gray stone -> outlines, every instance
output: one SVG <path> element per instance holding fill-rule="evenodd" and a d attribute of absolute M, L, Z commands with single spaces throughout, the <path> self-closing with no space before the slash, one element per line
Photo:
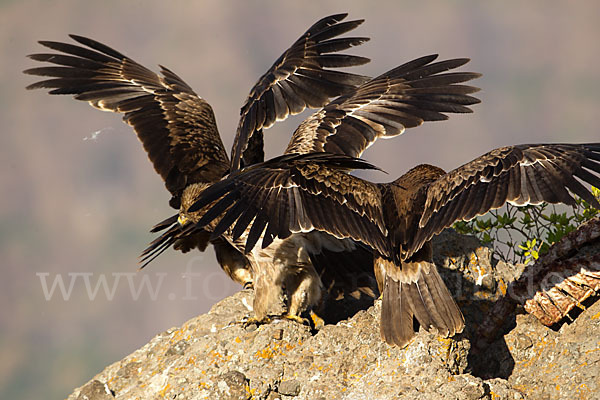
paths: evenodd
<path fill-rule="evenodd" d="M 108 400 L 115 399 L 111 391 L 106 384 L 97 380 L 92 380 L 92 381 L 83 386 L 76 400 Z"/>
<path fill-rule="evenodd" d="M 251 397 L 249 387 L 245 375 L 238 371 L 230 371 L 217 377 L 217 385 L 221 400 L 246 400 Z"/>
<path fill-rule="evenodd" d="M 295 380 L 288 380 L 286 381 L 282 381 L 279 385 L 278 389 L 278 393 L 289 396 L 296 396 L 300 393 L 301 387 L 299 382 Z"/>
<path fill-rule="evenodd" d="M 173 346 L 169 347 L 165 353 L 166 356 L 176 355 L 181 356 L 183 356 L 185 352 L 189 347 L 189 343 L 185 340 L 181 340 L 176 343 Z"/>

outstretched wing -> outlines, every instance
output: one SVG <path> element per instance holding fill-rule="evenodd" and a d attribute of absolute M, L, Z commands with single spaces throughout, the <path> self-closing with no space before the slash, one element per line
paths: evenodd
<path fill-rule="evenodd" d="M 580 181 L 600 187 L 600 142 L 592 144 L 543 144 L 510 146 L 496 149 L 452 171 L 430 184 L 423 214 L 419 223 L 419 229 L 412 243 L 408 248 L 409 252 L 415 252 L 434 235 L 459 220 L 468 220 L 498 208 L 507 202 L 520 206 L 544 202 L 574 205 L 575 201 L 569 191 L 580 197 L 595 207 L 600 208 L 599 202 Z"/>
<path fill-rule="evenodd" d="M 164 230 L 164 232 L 150 243 L 140 256 L 140 269 L 142 269 L 171 246 L 175 249 L 185 253 L 195 248 L 203 252 L 208 245 L 210 238 L 210 232 L 200 229 L 196 229 L 192 224 L 182 226 L 176 222 L 180 214 L 176 214 L 155 225 L 150 232 L 158 232 Z"/>
<path fill-rule="evenodd" d="M 354 37 L 336 38 L 339 36 L 358 27 L 364 20 L 341 22 L 348 14 L 338 14 L 323 18 L 310 27 L 296 42 L 277 59 L 271 67 L 258 81 L 251 91 L 241 111 L 241 116 L 232 150 L 232 171 L 264 160 L 263 144 L 263 130 L 272 126 L 276 121 L 286 119 L 288 115 L 298 114 L 306 108 L 319 108 L 328 103 L 331 98 L 339 96 L 352 90 L 370 78 L 329 69 L 362 65 L 371 61 L 367 58 L 343 54 L 331 54 L 362 44 L 370 39 L 363 37 Z"/>
<path fill-rule="evenodd" d="M 402 134 L 406 128 L 419 126 L 425 121 L 435 121 L 448 119 L 447 113 L 469 113 L 473 111 L 467 106 L 479 103 L 479 99 L 468 95 L 478 91 L 478 88 L 459 84 L 480 77 L 479 73 L 463 72 L 446 72 L 466 64 L 470 59 L 454 59 L 436 62 L 437 55 L 431 55 L 414 60 L 393 69 L 367 82 L 352 92 L 340 97 L 309 117 L 298 127 L 286 149 L 286 153 L 330 152 L 358 157 L 378 138 L 389 138 Z"/>
<path fill-rule="evenodd" d="M 40 41 L 42 45 L 56 51 L 55 53 L 34 54 L 29 56 L 32 60 L 51 63 L 56 65 L 28 69 L 23 73 L 50 78 L 28 86 L 27 89 L 48 88 L 50 94 L 70 94 L 79 100 L 86 101 L 100 110 L 122 113 L 124 121 L 133 127 L 155 169 L 163 179 L 167 188 L 173 196 L 171 203 L 173 207 L 179 208 L 179 198 L 184 187 L 193 182 L 213 182 L 225 175 L 229 168 L 229 161 L 217 129 L 214 114 L 209 104 L 198 96 L 183 80 L 165 67 L 161 67 L 161 75 L 156 74 L 131 59 L 103 44 L 85 37 L 70 35 L 79 45 L 58 42 Z"/>
<path fill-rule="evenodd" d="M 232 174 L 205 190 L 190 209 L 190 213 L 200 209 L 203 216 L 195 227 L 202 228 L 211 223 L 214 238 L 229 231 L 234 241 L 244 234 L 248 234 L 244 251 L 249 252 L 262 236 L 262 248 L 269 245 L 275 237 L 286 238 L 295 233 L 317 230 L 326 232 L 338 238 L 348 238 L 362 242 L 384 254 L 389 254 L 385 237 L 387 231 L 383 222 L 379 189 L 376 185 L 344 173 L 348 169 L 372 169 L 377 168 L 364 161 L 346 156 L 324 153 L 315 153 L 303 155 L 284 155 L 263 163 L 251 166 Z"/>

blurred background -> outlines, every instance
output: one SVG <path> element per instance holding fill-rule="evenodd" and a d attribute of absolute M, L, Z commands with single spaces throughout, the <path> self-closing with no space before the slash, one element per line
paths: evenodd
<path fill-rule="evenodd" d="M 372 37 L 370 42 L 349 52 L 372 58 L 371 63 L 352 71 L 373 76 L 414 58 L 436 52 L 443 58 L 472 57 L 465 69 L 485 74 L 475 84 L 482 88 L 474 114 L 453 116 L 446 122 L 427 124 L 391 141 L 376 143 L 364 156 L 391 174 L 368 174 L 368 178 L 387 182 L 416 164 L 426 162 L 450 169 L 501 145 L 538 142 L 580 142 L 600 140 L 597 120 L 600 109 L 600 2 L 517 1 L 489 2 L 377 1 L 280 2 L 188 1 L 56 1 L 4 0 L 0 2 L 0 164 L 1 205 L 0 228 L 0 399 L 62 398 L 107 366 L 147 343 L 154 335 L 207 311 L 218 300 L 240 289 L 219 270 L 212 251 L 185 254 L 167 251 L 142 272 L 136 272 L 137 255 L 154 236 L 147 231 L 155 223 L 175 213 L 167 204 L 170 197 L 130 128 L 116 114 L 102 113 L 67 96 L 49 96 L 43 91 L 25 91 L 25 86 L 37 80 L 20 72 L 38 65 L 24 56 L 44 50 L 36 40 L 68 40 L 67 34 L 75 33 L 100 40 L 157 72 L 159 63 L 173 70 L 213 106 L 226 149 L 230 149 L 241 105 L 255 81 L 289 45 L 314 22 L 325 15 L 342 12 L 367 21 L 352 34 Z M 278 124 L 266 133 L 267 157 L 280 154 L 303 115 Z"/>

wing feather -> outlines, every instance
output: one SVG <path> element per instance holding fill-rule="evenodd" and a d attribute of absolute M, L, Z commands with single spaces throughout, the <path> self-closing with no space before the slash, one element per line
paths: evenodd
<path fill-rule="evenodd" d="M 190 213 L 200 209 L 202 216 L 196 228 L 215 225 L 220 229 L 214 234 L 221 234 L 235 222 L 232 233 L 234 241 L 245 234 L 245 251 L 249 252 L 262 237 L 262 247 L 268 246 L 275 237 L 286 238 L 291 234 L 315 230 L 324 231 L 338 238 L 348 238 L 362 242 L 384 254 L 389 254 L 385 237 L 387 233 L 383 220 L 378 186 L 347 174 L 345 170 L 359 168 L 365 169 L 376 168 L 363 161 L 350 157 L 326 153 L 286 155 L 240 170 L 208 188 L 190 208 Z M 247 204 L 247 209 L 237 206 L 236 202 Z M 230 199 L 236 199 L 232 206 Z"/>
<path fill-rule="evenodd" d="M 480 74 L 465 72 L 446 72 L 467 63 L 468 59 L 454 59 L 436 62 L 437 54 L 413 60 L 393 69 L 361 85 L 351 92 L 341 96 L 307 118 L 294 133 L 285 153 L 333 152 L 358 157 L 379 137 L 392 137 L 403 133 L 405 129 L 419 126 L 425 121 L 447 120 L 447 113 L 463 113 L 472 112 L 469 106 L 478 103 L 478 99 L 469 95 L 478 91 L 475 87 L 458 84 L 477 78 Z"/>
<path fill-rule="evenodd" d="M 258 211 L 254 206 L 250 206 L 237 220 L 236 224 L 233 229 L 232 236 L 233 240 L 238 240 L 246 230 L 246 229 L 256 216 Z"/>
<path fill-rule="evenodd" d="M 367 58 L 350 55 L 332 54 L 366 42 L 369 38 L 357 37 L 337 38 L 361 25 L 363 20 L 340 22 L 346 18 L 348 14 L 338 14 L 323 18 L 310 27 L 299 39 L 278 58 L 267 72 L 262 76 L 251 90 L 249 95 L 241 110 L 241 115 L 232 150 L 231 170 L 235 170 L 241 167 L 263 161 L 262 142 L 258 143 L 252 141 L 252 136 L 263 135 L 263 129 L 269 128 L 278 120 L 284 120 L 289 115 L 300 113 L 306 108 L 314 108 L 323 107 L 332 98 L 348 92 L 368 80 L 368 77 L 339 71 L 326 69 L 356 66 L 370 62 Z"/>
<path fill-rule="evenodd" d="M 163 179 L 167 188 L 174 197 L 171 203 L 174 207 L 179 207 L 179 199 L 185 186 L 191 183 L 216 181 L 228 171 L 229 161 L 217 129 L 214 115 L 209 103 L 197 96 L 185 82 L 169 69 L 161 67 L 161 75 L 155 73 L 115 50 L 97 41 L 77 35 L 69 35 L 78 44 L 44 41 L 39 41 L 42 45 L 56 51 L 56 54 L 34 54 L 29 57 L 35 61 L 48 62 L 59 66 L 48 66 L 29 69 L 24 73 L 49 78 L 30 85 L 27 89 L 46 88 L 52 94 L 69 94 L 99 109 L 123 114 L 124 121 L 133 127 L 156 171 Z"/>
<path fill-rule="evenodd" d="M 459 220 L 468 220 L 504 205 L 507 201 L 517 205 L 538 204 L 542 202 L 574 204 L 574 200 L 568 190 L 587 201 L 596 208 L 600 208 L 600 204 L 590 191 L 579 181 L 596 187 L 600 182 L 600 144 L 543 144 L 510 146 L 496 149 L 442 176 L 429 185 L 424 210 L 419 222 L 419 229 L 412 242 L 407 245 L 407 254 L 413 254 L 434 235 Z"/>

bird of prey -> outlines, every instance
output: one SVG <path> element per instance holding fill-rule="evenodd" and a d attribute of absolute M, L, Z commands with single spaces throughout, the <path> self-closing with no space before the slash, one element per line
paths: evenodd
<path fill-rule="evenodd" d="M 402 134 L 405 129 L 418 126 L 424 122 L 448 119 L 446 113 L 472 112 L 469 106 L 480 102 L 470 95 L 479 89 L 462 84 L 481 75 L 469 72 L 447 72 L 468 63 L 468 59 L 454 59 L 436 62 L 436 54 L 408 62 L 366 82 L 353 91 L 339 97 L 306 119 L 295 131 L 285 153 L 279 161 L 294 160 L 297 153 L 316 154 L 302 161 L 306 175 L 316 174 L 310 181 L 316 194 L 340 183 L 337 179 L 345 179 L 346 175 L 320 176 L 320 155 L 337 153 L 341 158 L 359 156 L 379 137 L 389 138 Z M 345 236 L 334 230 L 314 230 L 308 221 L 288 221 L 290 214 L 277 207 L 260 209 L 252 205 L 264 200 L 263 196 L 273 199 L 279 196 L 291 196 L 288 201 L 301 208 L 294 211 L 304 215 L 300 192 L 288 190 L 287 182 L 278 181 L 276 175 L 265 175 L 267 180 L 256 186 L 248 185 L 244 200 L 228 194 L 219 200 L 217 210 L 222 211 L 224 205 L 231 206 L 234 211 L 206 226 L 208 216 L 218 216 L 199 210 L 203 217 L 194 227 L 212 232 L 212 237 L 222 237 L 243 253 L 248 255 L 253 273 L 255 294 L 254 305 L 255 319 L 260 322 L 281 315 L 291 319 L 299 319 L 307 311 L 318 309 L 322 303 L 325 285 L 321 266 L 316 265 L 321 259 L 314 255 L 325 253 L 332 255 L 364 251 L 365 245 L 372 254 L 371 243 L 358 237 Z M 214 190 L 255 168 L 262 168 L 264 164 L 257 163 L 240 170 L 232 171 L 227 178 L 213 185 L 206 183 L 198 196 L 202 199 L 212 199 Z M 255 248 L 254 244 L 272 218 L 280 222 L 268 224 L 264 248 Z M 361 198 L 369 195 L 362 186 L 345 188 Z M 336 208 L 323 208 L 320 218 L 335 218 Z M 285 230 L 278 232 L 278 226 L 284 227 L 295 223 L 292 235 Z M 352 266 L 336 264 L 335 271 L 341 274 Z M 315 201 L 329 201 L 327 195 L 315 196 Z M 360 213 L 363 205 L 362 201 L 355 205 L 355 211 Z M 387 255 L 382 245 L 375 249 Z M 372 271 L 372 261 L 368 267 Z"/>
<path fill-rule="evenodd" d="M 165 231 L 143 253 L 146 263 L 171 246 L 185 251 L 195 247 L 203 249 L 209 241 L 214 244 L 220 263 L 233 279 L 243 283 L 259 278 L 266 282 L 264 290 L 258 290 L 255 311 L 258 316 L 287 313 L 293 317 L 314 306 L 322 296 L 323 287 L 334 294 L 336 281 L 342 282 L 342 290 L 362 287 L 360 275 L 368 281 L 372 276 L 372 250 L 357 241 L 339 240 L 327 234 L 311 243 L 302 239 L 303 252 L 282 282 L 275 279 L 274 266 L 282 266 L 279 252 L 248 259 L 227 236 L 210 235 L 195 224 L 199 216 L 187 208 L 204 189 L 227 173 L 263 161 L 263 131 L 276 121 L 307 108 L 325 107 L 308 119 L 295 133 L 290 146 L 313 151 L 327 151 L 358 156 L 379 137 L 393 137 L 424 122 L 447 119 L 446 113 L 472 112 L 468 107 L 480 101 L 468 95 L 479 89 L 459 84 L 480 76 L 474 73 L 448 72 L 465 64 L 468 59 L 455 59 L 435 62 L 436 55 L 416 59 L 374 79 L 329 69 L 364 64 L 367 58 L 335 53 L 365 42 L 368 38 L 352 37 L 337 37 L 357 27 L 363 20 L 342 22 L 346 13 L 324 18 L 316 23 L 282 55 L 255 85 L 242 109 L 230 164 L 223 149 L 210 106 L 170 70 L 162 67 L 161 75 L 157 75 L 109 47 L 87 38 L 71 36 L 80 45 L 52 42 L 40 42 L 59 53 L 32 55 L 31 59 L 53 63 L 59 66 L 29 69 L 27 74 L 52 77 L 28 88 L 51 88 L 50 94 L 70 94 L 103 110 L 123 113 L 125 121 L 133 126 L 156 169 L 172 194 L 171 205 L 181 211 L 156 225 L 152 231 Z M 328 104 L 330 98 L 341 96 Z"/>
<path fill-rule="evenodd" d="M 344 94 L 369 79 L 363 76 L 339 71 L 335 68 L 356 66 L 368 63 L 368 58 L 338 53 L 369 40 L 364 37 L 338 37 L 360 26 L 363 20 L 343 21 L 348 14 L 339 14 L 323 18 L 314 24 L 282 54 L 254 86 L 241 110 L 241 115 L 230 162 L 218 132 L 212 108 L 172 71 L 162 66 L 160 74 L 156 74 L 128 57 L 107 46 L 89 38 L 71 35 L 76 44 L 47 41 L 39 43 L 55 52 L 28 56 L 35 61 L 48 62 L 55 65 L 28 69 L 24 73 L 50 78 L 28 86 L 28 89 L 49 88 L 51 94 L 69 94 L 101 110 L 121 113 L 125 122 L 133 127 L 157 173 L 161 176 L 172 197 L 169 204 L 180 212 L 154 226 L 152 232 L 165 231 L 142 255 L 142 267 L 172 245 L 176 249 L 185 252 L 195 248 L 203 251 L 209 243 L 209 234 L 193 227 L 195 216 L 186 210 L 205 185 L 217 181 L 232 169 L 264 160 L 262 131 L 291 114 L 297 114 L 305 109 L 322 107 L 332 98 Z M 246 258 L 222 238 L 212 238 L 218 262 L 232 279 L 244 285 L 251 285 L 252 278 Z"/>
<path fill-rule="evenodd" d="M 368 81 L 352 91 L 337 98 L 302 122 L 292 136 L 284 155 L 314 152 L 339 154 L 343 156 L 359 156 L 380 137 L 389 138 L 402 134 L 406 129 L 421 125 L 425 121 L 436 121 L 448 119 L 447 113 L 468 113 L 473 111 L 468 106 L 479 103 L 478 99 L 469 95 L 480 89 L 462 83 L 480 77 L 479 73 L 465 72 L 447 72 L 468 63 L 468 59 L 453 59 L 436 62 L 437 55 L 430 55 L 410 61 Z M 302 234 L 304 228 L 299 228 L 294 234 L 261 249 L 245 244 L 245 236 L 251 241 L 264 230 L 267 220 L 248 211 L 243 200 L 234 206 L 242 213 L 239 224 L 232 230 L 227 229 L 236 219 L 225 218 L 216 225 L 205 227 L 203 222 L 195 224 L 196 229 L 213 231 L 212 237 L 222 237 L 243 253 L 248 255 L 253 273 L 255 294 L 254 305 L 255 320 L 259 322 L 269 321 L 272 316 L 283 316 L 290 319 L 303 320 L 301 315 L 309 311 L 320 311 L 328 285 L 324 280 L 327 270 L 346 276 L 346 282 L 351 281 L 347 275 L 355 276 L 353 270 L 364 272 L 367 267 L 373 275 L 372 265 L 358 267 L 350 261 L 342 267 L 331 262 L 348 253 L 362 254 L 366 251 L 373 253 L 372 249 L 365 250 L 365 243 L 352 238 L 342 237 L 333 232 L 321 231 Z M 275 193 L 258 186 L 248 190 L 248 205 L 267 192 L 271 195 Z M 266 235 L 277 238 L 276 225 L 269 225 Z M 287 218 L 276 209 L 263 212 L 274 212 L 277 218 Z M 314 255 L 330 254 L 328 261 Z M 212 185 L 206 183 L 200 196 L 204 198 L 204 191 Z M 268 186 L 272 189 L 285 191 L 285 187 Z M 229 204 L 234 199 L 226 196 L 223 201 Z M 228 179 L 237 175 L 237 170 L 231 172 Z M 277 185 L 272 181 L 267 185 Z M 322 184 L 331 184 L 325 180 Z"/>
<path fill-rule="evenodd" d="M 500 207 L 507 202 L 519 206 L 544 202 L 575 205 L 571 192 L 600 209 L 600 204 L 583 183 L 600 186 L 600 143 L 587 144 L 541 144 L 509 146 L 496 149 L 448 173 L 433 165 L 418 165 L 391 183 L 373 183 L 348 174 L 351 169 L 371 169 L 375 167 L 357 158 L 327 153 L 291 153 L 242 169 L 207 188 L 190 208 L 203 214 L 197 226 L 229 237 L 244 253 L 257 254 L 273 252 L 287 246 L 292 248 L 288 255 L 315 241 L 315 237 L 332 236 L 341 242 L 356 241 L 367 245 L 374 250 L 374 269 L 382 294 L 380 330 L 382 339 L 389 344 L 403 346 L 414 336 L 414 319 L 427 330 L 434 328 L 442 335 L 446 336 L 461 332 L 464 326 L 463 316 L 437 272 L 432 259 L 432 237 L 459 220 L 468 220 Z"/>
<path fill-rule="evenodd" d="M 338 37 L 361 24 L 363 20 L 342 22 L 346 13 L 324 18 L 316 23 L 282 55 L 255 85 L 242 109 L 230 163 L 223 148 L 210 106 L 170 70 L 162 67 L 161 75 L 155 74 L 124 55 L 94 40 L 72 35 L 78 45 L 45 41 L 41 44 L 59 52 L 54 54 L 34 54 L 31 59 L 53 63 L 59 66 L 29 69 L 25 73 L 52 78 L 33 84 L 28 88 L 51 88 L 50 94 L 70 94 L 102 110 L 124 113 L 124 120 L 133 126 L 156 169 L 172 194 L 171 205 L 181 211 L 157 224 L 152 231 L 166 231 L 145 250 L 143 261 L 148 262 L 171 246 L 184 251 L 194 248 L 204 249 L 209 241 L 214 244 L 219 262 L 232 278 L 241 283 L 264 282 L 256 292 L 255 313 L 260 320 L 270 315 L 287 314 L 293 318 L 321 303 L 324 287 L 328 292 L 338 280 L 344 288 L 362 287 L 356 275 L 372 276 L 372 252 L 358 241 L 340 240 L 328 234 L 310 236 L 314 242 L 300 238 L 302 250 L 287 274 L 280 281 L 276 270 L 288 261 L 277 251 L 247 258 L 228 236 L 210 235 L 195 224 L 200 216 L 187 209 L 202 191 L 227 173 L 264 160 L 262 131 L 277 121 L 307 108 L 324 107 L 305 121 L 294 133 L 288 152 L 309 151 L 326 151 L 358 156 L 379 137 L 393 137 L 424 122 L 448 119 L 446 113 L 472 112 L 468 106 L 480 101 L 468 95 L 479 89 L 460 84 L 480 76 L 470 72 L 449 72 L 467 63 L 469 59 L 454 59 L 436 62 L 437 55 L 422 57 L 400 66 L 374 79 L 329 69 L 364 64 L 369 59 L 336 53 L 368 40 L 360 37 Z M 344 268 L 333 267 L 343 261 Z"/>

